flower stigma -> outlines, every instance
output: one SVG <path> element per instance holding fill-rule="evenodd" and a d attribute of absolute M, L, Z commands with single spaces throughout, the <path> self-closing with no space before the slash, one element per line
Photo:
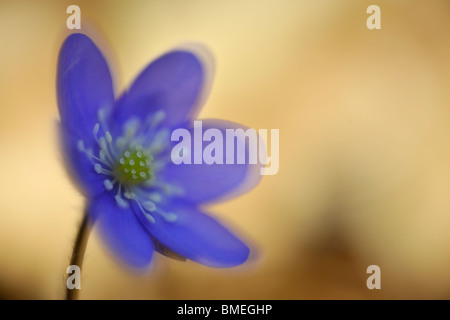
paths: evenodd
<path fill-rule="evenodd" d="M 114 175 L 119 181 L 125 185 L 136 185 L 144 182 L 149 179 L 153 176 L 154 172 L 152 164 L 153 157 L 148 153 L 143 151 L 141 146 L 134 149 L 130 148 L 121 155 L 119 160 L 114 169 Z"/>

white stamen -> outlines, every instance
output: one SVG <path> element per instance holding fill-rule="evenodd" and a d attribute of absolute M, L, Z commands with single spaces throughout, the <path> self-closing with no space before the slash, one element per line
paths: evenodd
<path fill-rule="evenodd" d="M 141 163 L 139 163 L 141 167 L 144 167 L 145 165 L 146 164 L 142 161 L 139 162 Z"/>
<path fill-rule="evenodd" d="M 78 150 L 82 152 L 86 151 L 85 150 L 84 146 L 84 142 L 82 140 L 78 140 L 77 145 Z"/>
<path fill-rule="evenodd" d="M 145 172 L 140 172 L 140 176 L 143 178 L 147 178 L 145 177 L 147 176 Z"/>
<path fill-rule="evenodd" d="M 177 220 L 177 215 L 171 212 L 167 213 L 159 209 L 157 210 L 156 210 L 165 220 L 169 222 L 173 222 L 173 221 Z"/>
<path fill-rule="evenodd" d="M 121 150 L 121 149 L 125 146 L 126 142 L 125 138 L 121 137 L 119 137 L 116 141 L 116 145 L 117 149 Z"/>
<path fill-rule="evenodd" d="M 105 108 L 100 108 L 98 111 L 97 115 L 99 120 L 100 120 L 101 123 L 104 119 L 105 121 L 106 113 Z"/>
<path fill-rule="evenodd" d="M 158 110 L 155 114 L 152 120 L 153 120 L 153 125 L 157 125 L 165 118 L 166 114 L 163 110 Z"/>
<path fill-rule="evenodd" d="M 158 170 L 164 167 L 165 167 L 165 165 L 169 162 L 167 161 L 155 161 L 157 162 L 153 162 L 152 167 L 156 170 Z"/>
<path fill-rule="evenodd" d="M 148 150 L 152 153 L 161 151 L 167 144 L 169 140 L 169 131 L 167 130 L 159 130 L 154 137 L 150 145 Z"/>
<path fill-rule="evenodd" d="M 97 174 L 103 173 L 102 172 L 103 168 L 102 167 L 100 164 L 96 163 L 94 166 L 94 169 Z"/>
<path fill-rule="evenodd" d="M 132 159 L 130 159 L 129 162 L 129 164 L 133 166 L 135 163 L 136 162 Z"/>
<path fill-rule="evenodd" d="M 108 143 L 112 143 L 112 139 L 113 140 L 111 135 L 110 132 L 106 132 L 105 135 L 105 137 Z"/>
<path fill-rule="evenodd" d="M 98 123 L 96 123 L 93 128 L 93 131 L 94 137 L 97 137 L 98 131 L 99 133 L 100 124 Z"/>
<path fill-rule="evenodd" d="M 106 159 L 105 153 L 102 149 L 101 151 L 100 149 L 99 156 L 102 161 L 105 161 Z"/>
<path fill-rule="evenodd" d="M 177 215 L 173 213 L 166 213 L 162 216 L 164 217 L 166 221 L 171 222 L 173 222 L 177 220 Z"/>
<path fill-rule="evenodd" d="M 85 151 L 88 156 L 88 157 L 92 157 L 93 155 L 93 150 L 90 148 L 86 150 Z"/>
<path fill-rule="evenodd" d="M 147 211 L 152 212 L 156 210 L 156 206 L 153 202 L 149 201 L 145 201 L 141 203 L 143 204 L 142 205 Z"/>
<path fill-rule="evenodd" d="M 150 215 L 146 213 L 144 213 L 144 215 L 147 219 L 148 220 L 152 223 L 155 223 L 156 222 L 154 218 Z"/>
<path fill-rule="evenodd" d="M 99 144 L 101 148 L 102 149 L 106 151 L 107 150 L 107 146 L 106 141 L 104 137 L 101 137 L 99 140 Z"/>
<path fill-rule="evenodd" d="M 104 179 L 104 184 L 105 188 L 109 191 L 113 189 L 113 184 L 110 180 L 106 179 L 105 181 Z"/>
<path fill-rule="evenodd" d="M 122 159 L 121 157 L 119 161 L 122 165 L 125 164 L 125 160 L 122 156 Z"/>
<path fill-rule="evenodd" d="M 149 193 L 148 196 L 149 199 L 154 202 L 160 202 L 162 200 L 162 196 L 160 194 L 156 193 Z"/>
<path fill-rule="evenodd" d="M 135 118 L 133 118 L 129 120 L 124 124 L 125 134 L 125 135 L 127 138 L 131 138 L 136 132 L 138 128 L 140 123 L 139 119 Z"/>
<path fill-rule="evenodd" d="M 136 195 L 133 193 L 128 192 L 124 192 L 124 197 L 131 200 L 136 198 Z"/>
<path fill-rule="evenodd" d="M 115 198 L 116 201 L 118 205 L 122 208 L 128 208 L 129 205 L 128 202 L 123 199 L 120 195 L 116 195 Z"/>
<path fill-rule="evenodd" d="M 132 149 L 136 149 L 138 145 L 137 141 L 135 140 L 134 140 L 130 142 L 129 147 Z"/>

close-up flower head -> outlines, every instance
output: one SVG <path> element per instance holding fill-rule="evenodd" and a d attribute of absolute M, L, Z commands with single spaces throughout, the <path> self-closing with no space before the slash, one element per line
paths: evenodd
<path fill-rule="evenodd" d="M 175 50 L 162 55 L 148 65 L 135 80 L 128 90 L 119 96 L 115 94 L 108 64 L 100 51 L 90 38 L 78 33 L 70 35 L 65 41 L 59 54 L 57 83 L 58 103 L 61 120 L 61 130 L 64 155 L 73 176 L 87 200 L 87 213 L 91 222 L 98 224 L 104 242 L 119 259 L 132 267 L 141 268 L 148 266 L 155 250 L 164 252 L 166 248 L 182 257 L 213 267 L 230 267 L 240 265 L 247 260 L 250 250 L 244 242 L 219 223 L 206 212 L 203 205 L 221 198 L 244 184 L 251 174 L 260 174 L 249 164 L 174 164 L 171 160 L 172 147 L 171 134 L 174 129 L 184 128 L 190 131 L 197 112 L 196 108 L 205 86 L 206 74 L 205 65 L 199 57 L 189 51 Z M 212 128 L 222 131 L 242 126 L 228 121 L 210 119 L 202 121 L 204 129 Z"/>

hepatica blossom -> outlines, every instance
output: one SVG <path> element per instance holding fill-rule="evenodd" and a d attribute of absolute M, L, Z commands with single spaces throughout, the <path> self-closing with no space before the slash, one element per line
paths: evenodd
<path fill-rule="evenodd" d="M 185 258 L 213 267 L 230 267 L 244 263 L 249 255 L 249 249 L 244 242 L 204 211 L 204 205 L 247 191 L 258 182 L 260 175 L 258 166 L 246 164 L 173 164 L 170 156 L 172 147 L 171 132 L 177 128 L 192 130 L 192 123 L 196 118 L 199 102 L 203 100 L 208 70 L 202 59 L 189 50 L 174 50 L 161 56 L 148 65 L 136 79 L 127 91 L 116 97 L 109 67 L 103 55 L 90 38 L 82 34 L 72 34 L 65 41 L 60 52 L 57 73 L 57 93 L 64 155 L 72 176 L 87 200 L 87 210 L 91 223 L 95 223 L 105 244 L 114 255 L 131 267 L 141 269 L 148 266 L 155 250 L 162 253 L 171 251 Z M 203 121 L 203 128 L 215 128 L 223 132 L 228 128 L 244 128 L 238 124 L 218 119 Z"/>

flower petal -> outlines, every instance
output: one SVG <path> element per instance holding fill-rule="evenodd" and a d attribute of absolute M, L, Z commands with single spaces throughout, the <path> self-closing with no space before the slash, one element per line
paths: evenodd
<path fill-rule="evenodd" d="M 217 129 L 222 133 L 224 147 L 222 159 L 223 164 L 206 164 L 203 157 L 203 164 L 194 164 L 193 155 L 197 146 L 195 142 L 194 130 L 190 128 L 191 140 L 191 164 L 186 164 L 182 163 L 177 165 L 171 162 L 158 174 L 158 179 L 175 186 L 181 190 L 183 198 L 196 203 L 203 203 L 228 199 L 235 197 L 249 191 L 257 185 L 261 179 L 261 168 L 264 166 L 259 164 L 249 164 L 249 154 L 258 152 L 250 148 L 244 136 L 239 136 L 235 139 L 234 150 L 234 154 L 238 155 L 238 146 L 244 146 L 245 150 L 245 164 L 237 164 L 237 160 L 232 164 L 226 164 L 226 129 L 237 129 L 248 130 L 245 126 L 228 121 L 215 119 L 202 120 L 202 126 L 203 132 L 209 129 Z M 253 132 L 258 141 L 259 137 L 256 131 Z M 209 142 L 203 144 L 203 151 Z"/>
<path fill-rule="evenodd" d="M 78 145 L 79 137 L 75 134 L 69 131 L 67 127 L 60 125 L 59 128 L 62 152 L 67 168 L 71 177 L 79 188 L 81 193 L 90 198 L 98 195 L 105 191 L 105 188 L 103 182 L 106 176 L 98 174 L 94 171 L 94 165 L 89 160 L 86 154 L 79 150 Z"/>
<path fill-rule="evenodd" d="M 204 66 L 199 57 L 190 52 L 181 50 L 172 51 L 160 57 L 147 66 L 145 70 L 139 75 L 130 88 L 119 100 L 114 110 L 113 117 L 115 123 L 121 125 L 132 117 L 144 120 L 150 115 L 161 109 L 166 113 L 163 123 L 169 127 L 191 119 L 196 112 L 199 100 L 201 96 L 205 75 Z"/>
<path fill-rule="evenodd" d="M 89 211 L 93 219 L 97 221 L 101 237 L 107 246 L 114 255 L 131 267 L 137 269 L 143 269 L 149 265 L 153 254 L 154 248 L 149 232 L 143 226 L 131 208 L 124 209 L 119 207 L 116 203 L 112 192 L 106 192 L 91 203 Z"/>
<path fill-rule="evenodd" d="M 151 214 L 156 219 L 155 223 L 147 222 L 143 221 L 153 237 L 167 248 L 184 257 L 202 264 L 213 267 L 230 267 L 239 265 L 245 262 L 249 255 L 250 250 L 239 238 L 234 235 L 218 222 L 192 205 L 184 201 L 178 200 L 171 203 L 163 209 L 166 214 L 176 214 L 176 221 L 168 221 L 160 214 L 155 212 Z M 141 213 L 141 219 L 146 219 Z"/>
<path fill-rule="evenodd" d="M 80 34 L 71 34 L 67 38 L 62 46 L 59 56 L 57 75 L 57 90 L 59 110 L 62 124 L 82 139 L 87 145 L 91 145 L 94 141 L 92 131 L 94 126 L 98 121 L 98 109 L 105 107 L 112 107 L 114 103 L 114 95 L 111 75 L 107 64 L 102 54 L 96 46 L 86 35 Z"/>

